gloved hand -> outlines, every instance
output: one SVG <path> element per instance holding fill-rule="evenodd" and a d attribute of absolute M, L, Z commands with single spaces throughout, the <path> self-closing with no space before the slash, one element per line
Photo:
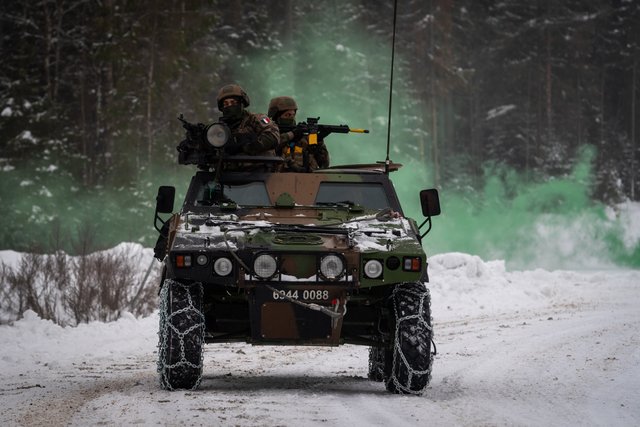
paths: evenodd
<path fill-rule="evenodd" d="M 292 139 L 297 140 L 298 140 L 302 138 L 308 131 L 307 125 L 303 123 L 300 123 L 292 130 L 294 138 Z"/>

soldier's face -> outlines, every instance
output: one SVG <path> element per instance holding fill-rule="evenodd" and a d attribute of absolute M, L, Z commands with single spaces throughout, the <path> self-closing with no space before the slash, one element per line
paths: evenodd
<path fill-rule="evenodd" d="M 242 117 L 243 111 L 243 106 L 238 99 L 234 98 L 227 98 L 222 101 L 222 108 L 223 118 L 229 121 L 236 121 Z"/>
<path fill-rule="evenodd" d="M 288 110 L 283 113 L 282 113 L 280 117 L 283 119 L 295 119 L 296 114 L 296 110 Z"/>
<path fill-rule="evenodd" d="M 237 99 L 233 98 L 227 98 L 223 100 L 222 103 L 223 108 L 237 105 L 239 103 Z"/>

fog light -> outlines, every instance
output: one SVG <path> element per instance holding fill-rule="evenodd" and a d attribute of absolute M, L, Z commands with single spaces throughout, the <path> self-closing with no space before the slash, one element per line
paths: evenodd
<path fill-rule="evenodd" d="M 378 278 L 382 275 L 383 269 L 382 263 L 377 260 L 370 260 L 365 263 L 364 268 L 364 272 L 367 277 L 374 279 Z"/>
<path fill-rule="evenodd" d="M 219 276 L 226 276 L 230 274 L 233 268 L 231 261 L 227 258 L 222 257 L 217 259 L 214 263 L 213 268 L 215 273 Z"/>
<path fill-rule="evenodd" d="M 323 257 L 320 264 L 320 272 L 323 277 L 330 280 L 333 280 L 342 276 L 344 268 L 344 264 L 342 260 L 339 256 L 335 255 L 328 255 Z"/>
<path fill-rule="evenodd" d="M 201 254 L 196 257 L 196 263 L 201 266 L 203 266 L 207 264 L 208 260 L 207 256 L 203 254 Z"/>
<path fill-rule="evenodd" d="M 254 261 L 253 268 L 256 275 L 261 278 L 266 279 L 272 277 L 276 273 L 277 267 L 276 259 L 272 256 L 267 254 L 262 254 L 257 257 Z"/>

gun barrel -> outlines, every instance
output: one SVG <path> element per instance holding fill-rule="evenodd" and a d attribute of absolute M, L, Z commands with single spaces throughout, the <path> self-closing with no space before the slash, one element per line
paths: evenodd
<path fill-rule="evenodd" d="M 347 125 L 342 124 L 338 125 L 312 124 L 311 126 L 305 127 L 306 131 L 305 133 L 311 134 L 315 134 L 317 132 L 328 134 L 335 133 L 369 133 L 369 129 L 355 128 L 351 128 Z M 297 126 L 285 125 L 279 125 L 279 130 L 281 133 L 290 131 L 294 130 Z M 303 122 L 302 125 L 307 126 L 307 123 Z"/>

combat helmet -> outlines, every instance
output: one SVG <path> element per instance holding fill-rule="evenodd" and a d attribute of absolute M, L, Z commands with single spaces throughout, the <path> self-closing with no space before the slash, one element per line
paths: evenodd
<path fill-rule="evenodd" d="M 278 114 L 288 110 L 297 110 L 298 108 L 297 104 L 293 98 L 288 96 L 280 96 L 274 98 L 270 101 L 267 114 L 269 118 L 274 119 Z"/>
<path fill-rule="evenodd" d="M 219 91 L 216 98 L 218 107 L 221 112 L 222 110 L 222 101 L 226 98 L 233 97 L 237 97 L 241 99 L 242 103 L 245 108 L 250 105 L 250 100 L 247 94 L 242 87 L 236 84 L 229 84 L 222 87 Z"/>

